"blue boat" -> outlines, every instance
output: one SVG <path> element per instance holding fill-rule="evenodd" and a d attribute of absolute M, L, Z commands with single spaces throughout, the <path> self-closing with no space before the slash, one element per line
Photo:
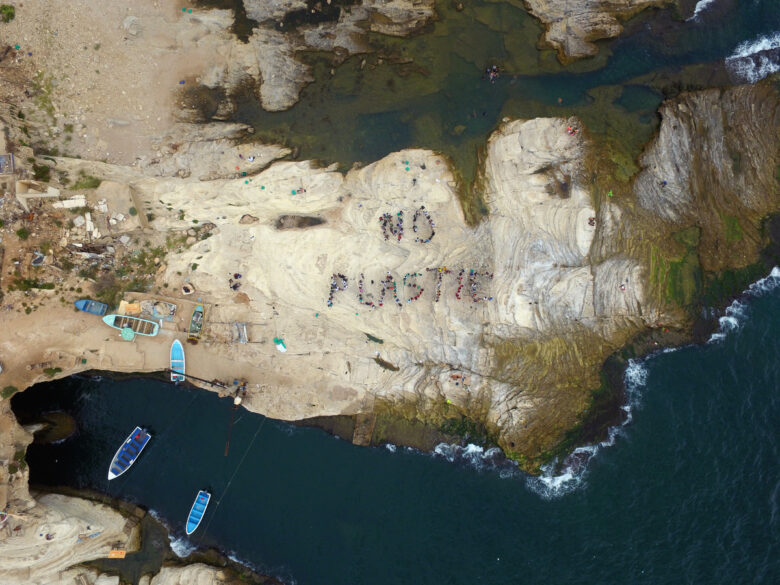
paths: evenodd
<path fill-rule="evenodd" d="M 110 464 L 108 474 L 108 480 L 112 480 L 126 472 L 133 464 L 139 456 L 152 436 L 144 429 L 140 427 L 136 427 L 127 438 L 124 443 L 120 446 Z"/>
<path fill-rule="evenodd" d="M 199 526 L 205 514 L 206 509 L 211 498 L 211 494 L 208 491 L 200 490 L 197 495 L 188 516 L 186 527 L 186 534 L 191 535 Z"/>
<path fill-rule="evenodd" d="M 177 339 L 173 341 L 170 352 L 170 361 L 171 381 L 177 383 L 185 380 L 185 359 L 183 347 L 180 341 Z"/>
<path fill-rule="evenodd" d="M 79 299 L 73 303 L 79 310 L 89 313 L 101 316 L 105 315 L 108 309 L 108 305 L 94 300 L 86 299 Z"/>

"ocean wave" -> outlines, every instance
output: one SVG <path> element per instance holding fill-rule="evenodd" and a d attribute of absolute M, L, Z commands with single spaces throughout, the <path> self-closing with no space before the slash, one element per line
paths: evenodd
<path fill-rule="evenodd" d="M 386 445 L 385 443 L 385 447 L 389 452 L 394 453 L 397 451 L 397 446 L 391 443 L 387 443 Z"/>
<path fill-rule="evenodd" d="M 167 532 L 171 550 L 180 558 L 186 558 L 198 548 L 185 537 L 175 537 L 169 524 L 156 510 L 150 508 L 149 514 L 158 522 L 165 527 Z"/>
<path fill-rule="evenodd" d="M 689 21 L 696 20 L 700 13 L 701 13 L 708 7 L 713 4 L 715 0 L 699 0 L 696 5 L 694 11 L 693 15 L 687 19 Z"/>
<path fill-rule="evenodd" d="M 749 315 L 748 305 L 744 301 L 744 297 L 758 297 L 774 290 L 780 286 L 780 268 L 775 266 L 767 276 L 751 284 L 743 293 L 743 298 L 734 300 L 725 310 L 723 315 L 718 318 L 719 327 L 717 331 L 711 335 L 707 343 L 713 343 L 721 341 L 729 334 L 739 330 Z"/>
<path fill-rule="evenodd" d="M 780 30 L 751 41 L 746 41 L 737 46 L 735 50 L 725 61 L 727 69 L 739 82 L 755 83 L 780 69 Z"/>
<path fill-rule="evenodd" d="M 198 548 L 187 539 L 183 537 L 175 537 L 169 532 L 168 536 L 169 538 L 171 550 L 180 558 L 186 558 Z"/>
<path fill-rule="evenodd" d="M 576 490 L 585 484 L 589 461 L 603 448 L 612 446 L 623 432 L 625 427 L 632 422 L 634 410 L 640 405 L 642 392 L 647 383 L 648 375 L 647 362 L 659 353 L 668 353 L 679 348 L 668 348 L 641 359 L 630 359 L 624 375 L 626 403 L 621 407 L 626 414 L 624 421 L 620 425 L 609 428 L 607 438 L 598 444 L 578 447 L 561 462 L 556 460 L 542 467 L 542 475 L 535 477 L 528 477 L 526 483 L 529 489 L 546 499 L 554 499 Z M 767 276 L 750 285 L 744 292 L 742 300 L 738 299 L 726 308 L 723 315 L 719 318 L 719 331 L 713 334 L 708 343 L 724 339 L 727 334 L 740 328 L 749 315 L 748 306 L 744 301 L 744 297 L 760 297 L 780 287 L 780 267 L 774 267 Z"/>
<path fill-rule="evenodd" d="M 622 434 L 624 427 L 632 422 L 634 409 L 639 407 L 642 389 L 647 385 L 648 371 L 646 363 L 649 358 L 630 359 L 624 375 L 626 402 L 620 407 L 625 413 L 625 417 L 621 424 L 609 428 L 607 438 L 597 444 L 581 446 L 575 449 L 560 462 L 557 459 L 542 467 L 542 474 L 538 476 L 529 476 L 526 481 L 527 487 L 533 492 L 545 499 L 555 499 L 576 490 L 585 484 L 589 461 L 603 448 L 610 447 L 614 445 L 618 437 Z"/>
<path fill-rule="evenodd" d="M 231 550 L 224 553 L 230 561 L 248 568 L 252 571 L 258 574 L 271 576 L 286 585 L 298 585 L 297 581 L 289 572 L 285 567 L 280 567 L 274 568 L 262 565 L 258 565 L 240 558 L 236 552 Z"/>
<path fill-rule="evenodd" d="M 506 458 L 502 450 L 497 447 L 485 448 L 479 445 L 469 444 L 465 446 L 455 444 L 439 443 L 433 450 L 433 456 L 444 458 L 451 463 L 466 465 L 481 472 L 488 471 L 496 471 L 503 478 L 513 477 L 521 473 L 514 462 Z"/>

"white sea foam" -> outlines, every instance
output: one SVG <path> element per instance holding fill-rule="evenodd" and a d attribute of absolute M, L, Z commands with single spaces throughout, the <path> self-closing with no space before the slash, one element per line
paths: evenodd
<path fill-rule="evenodd" d="M 197 547 L 184 537 L 178 538 L 169 533 L 169 538 L 171 550 L 180 558 L 185 558 L 195 551 Z"/>
<path fill-rule="evenodd" d="M 687 19 L 689 21 L 696 20 L 699 15 L 708 7 L 713 4 L 715 0 L 699 0 L 696 5 L 694 11 L 693 15 Z"/>
<path fill-rule="evenodd" d="M 780 70 L 780 31 L 759 38 L 752 41 L 746 41 L 737 46 L 735 50 L 725 61 L 727 68 L 736 79 L 743 82 L 754 83 L 775 72 Z"/>
<path fill-rule="evenodd" d="M 622 424 L 608 428 L 607 438 L 597 444 L 578 447 L 561 462 L 555 460 L 542 467 L 542 475 L 535 477 L 529 476 L 526 481 L 527 487 L 545 499 L 553 499 L 558 498 L 577 489 L 585 483 L 589 461 L 602 449 L 614 445 L 618 436 L 623 432 L 623 428 L 633 421 L 633 410 L 639 405 L 642 389 L 646 386 L 648 374 L 646 363 L 647 358 L 642 359 L 631 359 L 624 375 L 626 398 L 626 402 L 621 408 L 626 414 Z"/>
<path fill-rule="evenodd" d="M 272 576 L 286 585 L 297 585 L 297 581 L 289 572 L 285 567 L 272 567 L 261 565 L 257 565 L 248 561 L 239 558 L 236 552 L 231 550 L 224 553 L 227 558 L 233 562 L 248 568 L 256 573 Z"/>
<path fill-rule="evenodd" d="M 479 471 L 487 471 L 491 470 L 498 471 L 499 475 L 504 478 L 520 473 L 515 464 L 507 459 L 501 449 L 497 447 L 486 448 L 469 443 L 465 446 L 454 444 L 440 443 L 435 447 L 433 452 L 434 456 L 442 457 L 451 463 L 467 465 Z"/>
<path fill-rule="evenodd" d="M 588 461 L 598 453 L 601 448 L 612 446 L 628 424 L 632 423 L 634 410 L 640 405 L 641 393 L 647 383 L 648 371 L 646 364 L 652 356 L 641 359 L 631 359 L 624 375 L 626 398 L 626 403 L 621 407 L 626 414 L 625 420 L 619 425 L 609 429 L 607 438 L 598 444 L 578 447 L 560 463 L 556 460 L 542 468 L 543 474 L 537 477 L 527 477 L 527 487 L 546 499 L 558 498 L 577 489 L 585 483 Z M 734 300 L 719 319 L 719 330 L 710 338 L 709 343 L 725 338 L 727 334 L 740 328 L 748 316 L 748 306 L 744 301 Z M 780 268 L 775 266 L 767 276 L 750 285 L 744 292 L 744 297 L 759 297 L 780 287 Z M 658 353 L 666 353 L 677 350 L 677 348 L 667 348 Z"/>
<path fill-rule="evenodd" d="M 398 450 L 397 449 L 396 445 L 390 443 L 386 443 L 388 444 L 385 444 L 385 447 L 389 452 L 394 453 Z"/>
<path fill-rule="evenodd" d="M 163 517 L 155 510 L 151 509 L 148 513 L 167 529 L 171 550 L 180 558 L 186 558 L 198 548 L 190 542 L 186 537 L 175 537 L 172 532 L 170 527 Z"/>
<path fill-rule="evenodd" d="M 713 343 L 721 341 L 726 338 L 728 334 L 737 331 L 748 317 L 749 313 L 748 306 L 743 299 L 736 299 L 725 309 L 724 314 L 718 319 L 719 325 L 718 331 L 712 334 L 707 343 Z M 758 297 L 770 292 L 780 286 L 780 268 L 775 266 L 767 276 L 750 285 L 743 293 L 744 297 Z"/>

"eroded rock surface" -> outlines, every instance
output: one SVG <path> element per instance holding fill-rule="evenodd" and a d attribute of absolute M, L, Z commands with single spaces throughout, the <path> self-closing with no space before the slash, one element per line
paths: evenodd
<path fill-rule="evenodd" d="M 423 26 L 435 16 L 434 0 L 378 0 L 317 2 L 293 0 L 271 2 L 248 0 L 245 4 L 247 16 L 259 22 L 245 44 L 235 38 L 219 50 L 230 58 L 215 62 L 203 76 L 202 83 L 208 87 L 222 87 L 229 94 L 245 83 L 253 84 L 263 108 L 269 111 L 285 110 L 297 102 L 301 89 L 313 80 L 311 69 L 296 56 L 299 51 L 314 50 L 333 52 L 337 58 L 343 59 L 350 55 L 371 51 L 365 37 L 369 32 L 397 36 L 407 35 Z M 202 18 L 213 19 L 219 11 L 211 11 Z"/>
<path fill-rule="evenodd" d="M 54 494 L 48 494 L 37 498 L 31 506 L 21 509 L 15 506 L 0 529 L 0 575 L 5 583 L 23 583 L 33 585 L 41 585 L 59 582 L 59 573 L 74 565 L 93 559 L 106 557 L 115 544 L 129 542 L 135 529 L 128 527 L 126 519 L 108 507 L 85 500 Z M 117 582 L 115 578 L 101 581 L 106 585 Z"/>
<path fill-rule="evenodd" d="M 105 200 L 135 201 L 144 214 L 130 233 L 108 231 L 103 244 L 128 236 L 122 245 L 148 249 L 152 240 L 165 245 L 154 263 L 155 290 L 129 294 L 141 299 L 164 295 L 180 305 L 178 319 L 164 323 L 159 336 L 127 345 L 113 331 L 64 305 L 38 297 L 39 312 L 5 312 L 0 333 L 5 383 L 23 387 L 48 378 L 42 368 L 56 366 L 64 376 L 88 368 L 132 372 L 163 370 L 171 338 L 184 337 L 192 304 L 181 287 L 193 288 L 206 306 L 206 325 L 201 343 L 187 347 L 188 373 L 206 380 L 244 378 L 249 383 L 243 406 L 273 417 L 294 420 L 326 415 L 361 415 L 360 442 L 371 440 L 371 416 L 379 410 L 437 426 L 462 419 L 483 425 L 502 447 L 531 470 L 587 412 L 604 360 L 640 332 L 689 325 L 707 276 L 754 262 L 764 241 L 760 221 L 780 206 L 778 182 L 780 99 L 770 82 L 752 86 L 685 94 L 663 104 L 660 134 L 640 159 L 643 169 L 632 185 L 606 193 L 592 187 L 600 181 L 587 162 L 598 152 L 573 118 L 505 121 L 489 140 L 480 184 L 489 213 L 476 228 L 465 223 L 452 170 L 436 152 L 408 149 L 346 173 L 306 161 L 264 163 L 243 177 L 221 167 L 229 160 L 241 169 L 248 152 L 225 138 L 217 152 L 196 145 L 219 141 L 219 126 L 206 127 L 195 145 L 168 148 L 165 161 L 129 167 L 69 158 L 55 159 L 57 172 L 105 179 L 94 195 Z M 31 438 L 15 424 L 5 399 L 0 424 L 0 504 L 11 503 L 11 514 L 0 531 L 0 568 L 35 583 L 75 562 L 103 555 L 106 541 L 58 547 L 60 535 L 80 534 L 84 524 L 104 526 L 106 536 L 127 532 L 115 517 L 60 497 L 28 498 L 25 472 L 12 463 Z M 235 323 L 244 323 L 249 343 L 237 340 Z M 227 125 L 224 132 L 236 139 L 243 129 Z M 15 536 L 12 523 L 21 524 L 27 536 Z M 194 155 L 175 158 L 179 149 Z"/>
<path fill-rule="evenodd" d="M 741 267 L 753 261 L 764 240 L 759 221 L 778 206 L 777 166 L 780 156 L 780 112 L 775 91 L 768 84 L 740 86 L 723 90 L 716 89 L 686 94 L 663 105 L 660 111 L 663 120 L 658 137 L 639 159 L 643 169 L 637 178 L 635 188 L 639 204 L 653 214 L 679 227 L 694 226 L 701 229 L 701 259 L 704 270 L 719 271 L 735 265 Z"/>
<path fill-rule="evenodd" d="M 546 31 L 543 37 L 544 41 L 556 49 L 562 62 L 594 55 L 599 51 L 594 41 L 616 37 L 622 32 L 623 28 L 619 22 L 651 6 L 659 6 L 671 3 L 675 0 L 524 0 L 527 9 L 545 25 Z"/>

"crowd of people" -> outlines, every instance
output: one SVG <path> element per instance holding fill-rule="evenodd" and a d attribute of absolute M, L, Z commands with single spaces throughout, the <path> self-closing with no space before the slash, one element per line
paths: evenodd
<path fill-rule="evenodd" d="M 343 291 L 348 288 L 348 280 L 346 276 L 340 273 L 334 273 L 332 277 L 327 305 L 329 307 L 333 307 L 333 299 L 336 291 L 340 290 Z M 339 280 L 341 281 L 339 284 Z"/>
<path fill-rule="evenodd" d="M 424 239 L 417 236 L 415 238 L 415 242 L 422 243 L 428 243 L 432 240 L 435 235 L 435 224 L 430 215 L 426 209 L 425 206 L 421 206 L 418 210 L 415 211 L 413 218 L 413 232 L 418 233 L 417 220 L 420 214 L 424 215 L 429 224 L 430 228 L 430 234 L 428 238 Z"/>
<path fill-rule="evenodd" d="M 393 297 L 399 308 L 402 304 L 397 294 L 397 285 L 390 272 L 388 271 L 384 279 L 380 280 L 380 290 L 378 302 L 376 303 L 372 300 L 366 300 L 364 297 L 364 283 L 365 277 L 361 272 L 358 289 L 358 298 L 360 303 L 372 308 L 381 307 L 384 305 L 384 299 L 387 291 L 392 290 Z M 375 281 L 371 280 L 371 284 L 373 285 Z"/>
<path fill-rule="evenodd" d="M 402 210 L 395 214 L 395 218 L 389 213 L 383 213 L 378 219 L 384 238 L 387 242 L 391 237 L 400 242 L 404 234 L 404 214 Z M 435 235 L 435 224 L 425 206 L 422 206 L 416 210 L 413 216 L 412 226 L 415 233 L 418 233 L 419 228 L 417 223 L 420 216 L 424 216 L 430 228 L 430 235 L 426 238 L 416 236 L 414 241 L 418 243 L 429 243 Z"/>
<path fill-rule="evenodd" d="M 477 271 L 470 268 L 467 280 L 472 299 L 474 303 L 485 301 L 493 300 L 493 297 L 489 297 L 479 292 L 478 279 L 481 275 L 490 279 L 493 279 L 493 273 L 487 271 L 481 274 Z M 459 301 L 461 298 L 461 292 L 465 284 L 463 281 L 463 277 L 465 273 L 465 269 L 462 268 L 458 274 L 458 287 L 456 291 L 456 297 Z"/>
<path fill-rule="evenodd" d="M 390 213 L 384 213 L 380 216 L 379 221 L 385 240 L 389 240 L 391 234 L 400 242 L 403 236 L 403 211 L 397 212 L 395 221 Z"/>
<path fill-rule="evenodd" d="M 500 71 L 497 65 L 493 65 L 486 68 L 485 73 L 483 76 L 483 79 L 488 79 L 493 84 L 500 76 Z"/>
<path fill-rule="evenodd" d="M 407 279 L 411 277 L 413 279 L 417 277 L 421 277 L 422 273 L 418 273 L 406 273 L 403 278 L 404 288 L 409 287 L 417 291 L 415 295 L 412 296 L 407 299 L 407 303 L 419 299 L 422 294 L 425 290 L 419 285 L 411 282 L 407 282 Z"/>
<path fill-rule="evenodd" d="M 241 283 L 238 281 L 242 278 L 242 274 L 238 273 L 234 273 L 232 277 L 228 280 L 229 288 L 234 291 L 238 291 L 240 289 Z"/>
<path fill-rule="evenodd" d="M 432 268 L 427 268 L 426 271 L 431 272 L 435 271 L 438 272 L 436 280 L 436 285 L 435 302 L 439 302 L 441 295 L 441 286 L 443 275 L 451 273 L 446 266 L 442 267 Z"/>
<path fill-rule="evenodd" d="M 389 270 L 379 282 L 378 299 L 372 294 L 366 292 L 365 277 L 361 272 L 358 284 L 358 299 L 360 303 L 369 307 L 375 308 L 384 306 L 386 294 L 391 292 L 396 305 L 400 307 L 404 305 L 398 295 L 397 283 Z M 461 300 L 464 287 L 468 287 L 472 302 L 492 301 L 494 297 L 484 294 L 480 289 L 479 279 L 493 279 L 494 273 L 487 271 L 481 272 L 472 268 L 467 272 L 462 267 L 457 274 L 458 286 L 455 293 L 456 299 Z M 411 289 L 411 294 L 406 300 L 406 304 L 418 300 L 422 295 L 425 289 L 416 279 L 424 277 L 422 273 L 414 272 L 405 274 L 403 278 L 403 289 Z M 331 280 L 327 306 L 332 308 L 334 296 L 337 291 L 345 291 L 348 287 L 348 278 L 344 274 L 334 273 Z M 426 272 L 435 272 L 436 290 L 433 302 L 440 302 L 443 276 L 453 272 L 445 266 L 434 268 L 426 268 Z M 370 286 L 376 286 L 375 281 L 370 279 Z"/>

